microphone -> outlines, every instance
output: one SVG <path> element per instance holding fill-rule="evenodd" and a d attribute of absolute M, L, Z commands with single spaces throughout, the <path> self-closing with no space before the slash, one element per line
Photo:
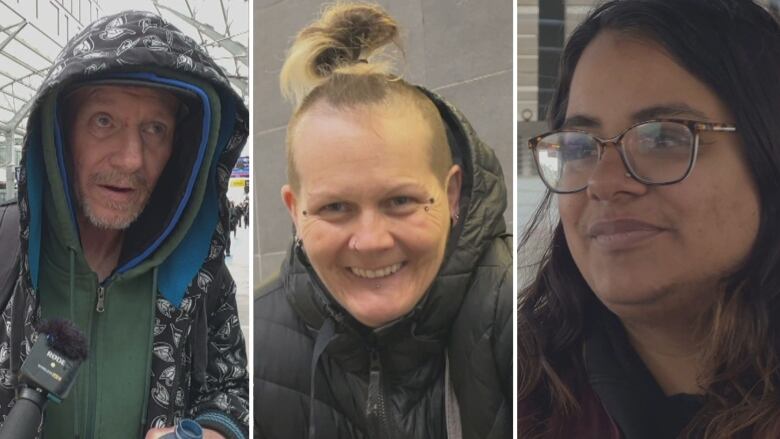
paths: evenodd
<path fill-rule="evenodd" d="M 59 403 L 67 396 L 74 382 L 78 368 L 87 355 L 87 347 L 86 338 L 72 322 L 59 319 L 53 319 L 40 324 L 38 338 L 19 372 L 21 387 L 17 392 L 17 398 L 0 431 L 0 439 L 31 439 L 35 437 L 42 420 L 42 414 L 46 404 L 49 400 Z"/>

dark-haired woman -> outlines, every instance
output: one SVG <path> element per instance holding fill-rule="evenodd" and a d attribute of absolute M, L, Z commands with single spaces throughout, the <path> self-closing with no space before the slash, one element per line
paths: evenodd
<path fill-rule="evenodd" d="M 560 216 L 535 280 L 520 293 L 518 373 L 519 397 L 519 438 L 780 438 L 780 145 L 780 27 L 769 13 L 750 0 L 625 0 L 608 2 L 594 10 L 573 34 L 564 50 L 561 81 L 551 107 L 551 131 L 529 140 L 543 181 L 555 196 Z M 549 195 L 528 237 L 542 226 Z"/>
<path fill-rule="evenodd" d="M 319 20 L 301 32 L 289 53 L 281 77 L 282 89 L 298 103 L 287 129 L 288 181 L 281 194 L 298 234 L 279 277 L 260 289 L 255 305 L 255 435 L 266 438 L 369 438 L 373 439 L 506 438 L 511 436 L 512 311 L 511 246 L 502 217 L 507 197 L 500 167 L 492 151 L 482 144 L 460 114 L 436 95 L 393 76 L 373 55 L 397 38 L 397 25 L 385 11 L 374 5 L 342 4 L 329 8 Z"/>

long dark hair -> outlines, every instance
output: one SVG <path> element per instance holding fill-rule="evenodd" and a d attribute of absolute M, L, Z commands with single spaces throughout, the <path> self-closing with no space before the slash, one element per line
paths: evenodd
<path fill-rule="evenodd" d="M 704 405 L 682 435 L 710 438 L 764 437 L 780 426 L 780 278 L 780 28 L 776 19 L 751 0 L 612 0 L 594 9 L 570 37 L 562 55 L 560 80 L 547 117 L 552 128 L 560 128 L 564 119 L 574 70 L 586 46 L 603 30 L 611 30 L 659 43 L 675 61 L 710 88 L 733 113 L 744 148 L 744 154 L 760 199 L 760 223 L 756 241 L 743 266 L 724 280 L 725 293 L 708 314 L 704 352 L 708 376 Z M 563 435 L 562 425 L 579 414 L 578 383 L 584 382 L 581 347 L 587 319 L 602 306 L 582 277 L 573 260 L 559 222 L 554 226 L 532 283 L 521 290 L 518 323 L 518 394 L 522 411 L 517 430 L 524 437 L 557 437 Z M 536 238 L 549 216 L 551 196 L 548 192 L 521 240 L 521 250 Z"/>

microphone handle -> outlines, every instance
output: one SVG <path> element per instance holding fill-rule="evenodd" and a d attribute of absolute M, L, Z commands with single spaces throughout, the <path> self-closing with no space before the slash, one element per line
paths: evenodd
<path fill-rule="evenodd" d="M 43 409 L 48 399 L 42 394 L 28 387 L 24 387 L 20 392 L 20 394 L 11 411 L 6 417 L 5 422 L 0 430 L 0 439 L 33 439 L 36 435 L 41 422 Z"/>

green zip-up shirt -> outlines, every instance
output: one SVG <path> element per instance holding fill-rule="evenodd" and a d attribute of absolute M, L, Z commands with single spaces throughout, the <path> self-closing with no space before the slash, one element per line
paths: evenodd
<path fill-rule="evenodd" d="M 122 274 L 113 274 L 101 283 L 86 261 L 65 196 L 65 191 L 59 173 L 54 137 L 55 98 L 51 97 L 43 104 L 43 154 L 49 185 L 44 195 L 44 221 L 39 282 L 41 313 L 44 319 L 56 317 L 72 320 L 86 334 L 89 349 L 88 358 L 81 366 L 71 394 L 60 404 L 51 404 L 46 410 L 44 422 L 44 438 L 134 438 L 143 437 L 147 403 L 149 398 L 152 355 L 172 356 L 163 346 L 156 350 L 152 343 L 154 327 L 154 308 L 157 296 L 156 267 L 177 247 L 198 211 L 187 208 L 178 223 L 176 231 L 150 256 L 137 266 Z M 190 79 L 204 90 L 211 99 L 213 113 L 206 157 L 197 172 L 204 176 L 211 164 L 220 118 L 220 107 L 218 95 L 208 84 Z M 190 200 L 196 207 L 201 203 L 206 179 L 201 178 Z M 171 400 L 177 396 L 157 394 L 158 400 Z"/>
<path fill-rule="evenodd" d="M 47 408 L 44 427 L 44 438 L 76 437 L 85 438 L 136 438 L 144 436 L 141 430 L 149 384 L 153 309 L 156 292 L 153 283 L 153 272 L 149 271 L 133 276 L 110 279 L 101 286 L 96 275 L 88 266 L 80 249 L 68 248 L 57 236 L 56 228 L 63 228 L 52 222 L 47 214 L 47 225 L 45 229 L 42 250 L 40 285 L 41 310 L 43 318 L 63 317 L 73 321 L 88 338 L 89 356 L 82 366 L 71 394 L 60 404 L 52 404 Z M 102 311 L 96 310 L 100 287 L 104 297 Z M 71 254 L 73 261 L 72 275 L 70 265 Z M 73 286 L 72 297 L 70 288 L 71 282 Z"/>

